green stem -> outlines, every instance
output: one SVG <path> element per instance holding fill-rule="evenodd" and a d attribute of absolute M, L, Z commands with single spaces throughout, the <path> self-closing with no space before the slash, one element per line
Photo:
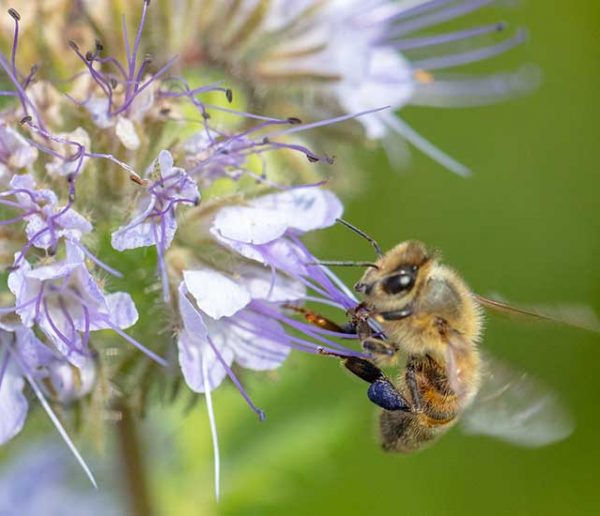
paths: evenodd
<path fill-rule="evenodd" d="M 121 415 L 121 419 L 117 426 L 117 437 L 120 461 L 125 483 L 126 497 L 129 501 L 131 516 L 152 516 L 153 510 L 149 492 L 143 451 L 135 419 L 126 403 L 120 402 L 117 407 Z"/>

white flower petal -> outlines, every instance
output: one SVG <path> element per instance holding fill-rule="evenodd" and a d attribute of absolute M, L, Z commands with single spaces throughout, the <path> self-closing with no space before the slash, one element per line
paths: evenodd
<path fill-rule="evenodd" d="M 191 339 L 188 333 L 182 332 L 179 337 L 178 341 L 179 355 L 179 360 L 182 371 L 187 384 L 193 391 L 200 393 L 205 392 L 204 378 L 202 368 L 202 360 L 205 360 L 208 373 L 208 384 L 211 390 L 213 390 L 220 385 L 227 375 L 227 373 L 221 362 L 215 354 L 212 348 L 207 344 L 201 348 Z M 222 359 L 230 366 L 233 361 L 233 351 L 228 348 L 220 350 Z"/>
<path fill-rule="evenodd" d="M 260 245 L 274 240 L 282 236 L 288 228 L 288 224 L 285 215 L 269 209 L 259 209 L 251 207 L 240 207 L 232 206 L 221 209 L 217 214 L 214 220 L 212 227 L 223 237 L 254 245 Z"/>
<path fill-rule="evenodd" d="M 24 380 L 17 372 L 11 363 L 4 374 L 0 388 L 0 445 L 5 443 L 19 433 L 23 426 L 26 419 L 28 408 L 27 400 L 23 394 Z"/>
<path fill-rule="evenodd" d="M 207 269 L 189 270 L 183 271 L 184 282 L 188 291 L 194 298 L 198 307 L 205 313 L 214 319 L 230 316 L 234 314 L 246 306 L 251 301 L 251 297 L 247 289 L 242 286 L 231 278 L 223 274 L 213 270 Z"/>
<path fill-rule="evenodd" d="M 84 104 L 85 107 L 91 115 L 92 120 L 96 126 L 104 129 L 110 127 L 114 124 L 114 120 L 109 115 L 109 102 L 107 98 L 93 97 Z"/>
<path fill-rule="evenodd" d="M 179 287 L 179 308 L 183 323 L 183 328 L 178 337 L 179 362 L 186 382 L 190 388 L 196 392 L 205 392 L 202 360 L 206 361 L 206 369 L 208 373 L 208 384 L 211 390 L 219 386 L 226 376 L 226 370 L 214 352 L 208 341 L 208 335 L 209 331 L 199 311 L 187 297 L 187 290 L 183 281 Z M 224 361 L 230 366 L 233 361 L 233 351 L 225 346 L 221 346 L 220 352 Z M 211 335 L 217 335 L 217 345 L 221 345 L 218 329 L 220 322 L 216 321 L 211 330 Z"/>
<path fill-rule="evenodd" d="M 247 265 L 240 269 L 241 281 L 248 290 L 253 299 L 267 300 L 273 302 L 280 302 L 296 300 L 304 297 L 306 290 L 303 284 L 300 282 L 280 273 L 273 274 L 270 268 L 261 268 L 254 266 Z"/>
<path fill-rule="evenodd" d="M 219 232 L 214 226 L 210 228 L 210 233 L 220 242 L 229 247 L 239 254 L 249 259 L 254 260 L 260 263 L 266 264 L 260 249 L 263 246 L 256 246 L 224 237 Z"/>
<path fill-rule="evenodd" d="M 141 142 L 138 136 L 133 123 L 130 119 L 120 116 L 119 115 L 115 128 L 116 135 L 123 145 L 125 147 L 130 150 L 137 150 L 141 144 Z"/>
<path fill-rule="evenodd" d="M 133 325 L 137 322 L 139 316 L 135 305 L 130 295 L 125 292 L 116 292 L 106 296 L 106 301 L 108 308 L 108 314 L 112 323 L 122 329 L 125 329 Z"/>
<path fill-rule="evenodd" d="M 343 207 L 340 201 L 332 192 L 316 187 L 303 187 L 260 197 L 252 200 L 251 205 L 257 209 L 272 210 L 274 216 L 289 227 L 304 232 L 331 226 L 343 214 Z"/>
<path fill-rule="evenodd" d="M 170 172 L 173 167 L 173 162 L 174 164 L 173 158 L 171 154 L 168 150 L 161 150 L 159 154 L 158 159 L 161 175 L 164 178 L 168 176 Z"/>

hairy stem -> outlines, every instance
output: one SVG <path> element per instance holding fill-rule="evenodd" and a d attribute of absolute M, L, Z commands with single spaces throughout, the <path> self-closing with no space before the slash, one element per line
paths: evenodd
<path fill-rule="evenodd" d="M 117 409 L 121 414 L 121 419 L 117 425 L 117 438 L 119 450 L 119 456 L 127 498 L 129 502 L 130 512 L 133 516 L 150 516 L 154 514 L 149 492 L 143 450 L 135 419 L 130 409 L 125 402 L 121 402 L 117 405 Z"/>

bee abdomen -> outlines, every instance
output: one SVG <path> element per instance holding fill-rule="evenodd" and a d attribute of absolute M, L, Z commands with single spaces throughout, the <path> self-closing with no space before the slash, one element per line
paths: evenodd
<path fill-rule="evenodd" d="M 380 425 L 381 443 L 384 450 L 389 451 L 405 453 L 411 453 L 423 448 L 432 443 L 454 424 L 454 418 L 441 420 L 431 418 L 425 414 L 415 414 L 407 412 L 397 411 L 383 411 L 380 416 Z"/>

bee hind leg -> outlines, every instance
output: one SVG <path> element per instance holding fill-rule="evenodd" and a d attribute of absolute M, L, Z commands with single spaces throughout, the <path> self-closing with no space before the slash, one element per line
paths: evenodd
<path fill-rule="evenodd" d="M 393 384 L 385 375 L 382 370 L 367 360 L 356 357 L 347 357 L 341 356 L 344 366 L 352 373 L 370 384 L 367 394 L 371 402 L 386 410 L 393 411 L 399 410 L 409 412 L 414 412 L 413 408 L 409 402 L 404 398 Z"/>
<path fill-rule="evenodd" d="M 422 397 L 417 381 L 415 363 L 411 360 L 409 360 L 406 366 L 405 381 L 410 393 L 413 403 L 412 412 L 417 413 L 422 413 L 422 402 L 421 404 Z"/>
<path fill-rule="evenodd" d="M 395 411 L 414 412 L 413 408 L 407 400 L 400 394 L 395 386 L 386 378 L 382 378 L 372 383 L 369 388 L 367 393 L 370 401 L 382 408 L 389 411 Z"/>

